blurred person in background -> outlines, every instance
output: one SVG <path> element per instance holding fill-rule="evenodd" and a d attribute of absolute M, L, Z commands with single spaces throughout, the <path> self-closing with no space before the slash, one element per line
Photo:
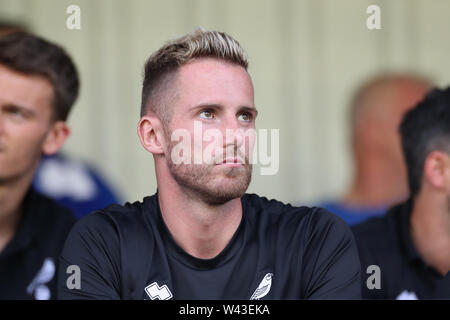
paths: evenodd
<path fill-rule="evenodd" d="M 33 181 L 33 188 L 40 193 L 48 196 L 62 205 L 70 209 L 77 219 L 97 209 L 102 208 L 113 203 L 121 203 L 121 198 L 117 191 L 101 173 L 99 170 L 87 162 L 60 151 L 52 155 L 43 155 Z M 21 23 L 17 23 L 5 21 L 0 21 L 0 37 L 15 32 L 28 32 L 28 28 Z"/>
<path fill-rule="evenodd" d="M 0 20 L 0 37 L 1 37 L 8 34 L 16 32 L 25 32 L 27 31 L 27 27 L 22 24 L 17 23 L 8 21 L 4 21 Z"/>
<path fill-rule="evenodd" d="M 373 218 L 353 227 L 360 255 L 363 274 L 370 266 L 367 280 L 362 281 L 363 298 L 374 299 L 450 299 L 450 130 L 450 87 L 444 90 L 433 90 L 413 109 L 406 114 L 401 124 L 400 129 L 403 152 L 406 163 L 410 197 L 407 201 L 393 207 L 382 217 Z"/>
<path fill-rule="evenodd" d="M 401 151 L 400 137 L 397 129 L 403 115 L 424 97 L 430 86 L 430 82 L 423 77 L 410 74 L 387 74 L 371 79 L 358 89 L 354 97 L 350 111 L 352 149 L 354 168 L 354 178 L 350 189 L 340 200 L 323 203 L 319 205 L 339 216 L 350 225 L 361 222 L 370 217 L 383 215 L 389 206 L 402 201 L 408 197 L 408 192 L 405 166 Z"/>
<path fill-rule="evenodd" d="M 79 84 L 77 71 L 71 59 L 62 48 L 41 38 L 22 32 L 14 32 L 0 37 L 0 299 L 35 299 L 44 300 L 56 297 L 56 280 L 55 273 L 60 252 L 65 239 L 75 219 L 69 210 L 59 205 L 49 198 L 38 193 L 32 188 L 32 181 L 42 156 L 54 154 L 62 147 L 71 132 L 65 121 L 78 94 Z"/>

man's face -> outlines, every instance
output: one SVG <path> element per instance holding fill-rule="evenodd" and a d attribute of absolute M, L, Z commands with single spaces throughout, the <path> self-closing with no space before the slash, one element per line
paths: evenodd
<path fill-rule="evenodd" d="M 39 162 L 42 152 L 42 145 L 50 128 L 51 120 L 51 101 L 53 94 L 52 85 L 44 78 L 37 76 L 30 76 L 19 73 L 0 65 L 0 182 L 16 178 L 33 172 Z"/>
<path fill-rule="evenodd" d="M 176 85 L 177 97 L 173 107 L 173 114 L 169 127 L 167 140 L 171 141 L 165 151 L 165 156 L 170 171 L 177 183 L 209 204 L 221 204 L 235 198 L 241 197 L 245 192 L 250 182 L 252 166 L 249 160 L 253 151 L 256 110 L 254 104 L 253 86 L 250 77 L 243 67 L 211 58 L 203 58 L 189 63 L 180 67 L 176 79 Z M 191 153 L 189 164 L 176 162 L 174 151 L 177 145 L 189 149 Z M 189 139 L 170 140 L 178 130 L 189 134 Z"/>

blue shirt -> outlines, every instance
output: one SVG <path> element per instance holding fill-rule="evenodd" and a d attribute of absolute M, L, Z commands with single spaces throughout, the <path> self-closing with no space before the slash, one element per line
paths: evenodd
<path fill-rule="evenodd" d="M 34 178 L 33 187 L 39 192 L 53 199 L 61 205 L 70 209 L 78 219 L 79 218 L 89 213 L 103 208 L 111 204 L 120 203 L 119 198 L 112 188 L 100 174 L 97 170 L 85 162 L 63 155 L 60 153 L 53 156 L 47 156 L 43 157 Z"/>
<path fill-rule="evenodd" d="M 354 206 L 350 207 L 338 202 L 326 202 L 322 204 L 317 205 L 337 215 L 343 219 L 348 225 L 352 225 L 357 224 L 366 220 L 369 218 L 382 216 L 388 208 L 386 206 L 378 207 L 356 207 Z"/>

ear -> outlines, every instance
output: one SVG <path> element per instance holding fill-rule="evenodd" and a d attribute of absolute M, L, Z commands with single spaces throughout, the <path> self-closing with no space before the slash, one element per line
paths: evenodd
<path fill-rule="evenodd" d="M 70 134 L 70 129 L 64 121 L 56 121 L 52 126 L 46 137 L 42 146 L 42 152 L 46 155 L 50 155 L 54 154 L 59 151 Z"/>
<path fill-rule="evenodd" d="M 165 145 L 164 133 L 162 124 L 160 120 L 156 115 L 152 114 L 148 114 L 140 118 L 138 125 L 138 133 L 142 146 L 148 151 L 155 155 L 164 153 L 164 143 Z"/>
<path fill-rule="evenodd" d="M 450 188 L 450 159 L 449 155 L 444 152 L 440 151 L 433 151 L 425 158 L 424 169 L 424 177 L 430 185 L 437 189 L 445 190 Z"/>

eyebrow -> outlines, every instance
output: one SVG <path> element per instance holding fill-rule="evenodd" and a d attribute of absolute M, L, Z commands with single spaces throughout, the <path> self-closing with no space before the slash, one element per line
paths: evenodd
<path fill-rule="evenodd" d="M 204 103 L 195 106 L 189 109 L 191 110 L 208 109 L 208 108 L 212 109 L 223 110 L 224 108 L 224 106 L 220 104 L 214 103 Z M 244 106 L 240 106 L 239 109 L 240 112 L 245 111 L 251 112 L 255 114 L 256 116 L 258 113 L 258 109 L 257 111 L 256 107 Z"/>
<path fill-rule="evenodd" d="M 6 103 L 2 106 L 5 108 L 13 108 L 18 109 L 23 112 L 27 115 L 29 116 L 33 116 L 35 115 L 35 111 L 23 105 L 20 105 L 12 103 Z"/>

